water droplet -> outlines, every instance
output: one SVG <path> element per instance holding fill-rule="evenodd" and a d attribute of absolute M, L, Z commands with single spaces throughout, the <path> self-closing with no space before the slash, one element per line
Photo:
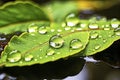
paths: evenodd
<path fill-rule="evenodd" d="M 110 26 L 111 25 L 108 24 L 104 25 L 104 30 L 110 30 Z"/>
<path fill-rule="evenodd" d="M 56 30 L 59 32 L 62 32 L 62 30 L 60 29 Z"/>
<path fill-rule="evenodd" d="M 86 27 L 88 25 L 84 23 L 81 23 L 80 26 L 82 28 Z"/>
<path fill-rule="evenodd" d="M 28 54 L 26 55 L 25 56 L 24 60 L 27 61 L 31 61 L 33 59 L 33 55 Z"/>
<path fill-rule="evenodd" d="M 78 39 L 73 39 L 70 43 L 70 48 L 73 49 L 78 49 L 83 47 L 83 46 L 82 42 Z"/>
<path fill-rule="evenodd" d="M 97 23 L 90 23 L 89 26 L 90 29 L 98 29 L 99 28 Z"/>
<path fill-rule="evenodd" d="M 120 24 L 119 20 L 118 20 L 114 18 L 114 19 L 111 20 L 111 24 L 112 28 L 118 28 Z"/>
<path fill-rule="evenodd" d="M 51 28 L 51 32 L 54 32 L 56 30 L 52 29 Z"/>
<path fill-rule="evenodd" d="M 40 27 L 39 29 L 39 33 L 42 34 L 43 34 L 47 33 L 47 31 L 46 27 Z"/>
<path fill-rule="evenodd" d="M 67 26 L 64 28 L 66 31 L 71 29 L 72 28 Z"/>
<path fill-rule="evenodd" d="M 114 33 L 115 31 L 115 35 L 120 36 L 120 28 L 116 28 L 118 29 L 115 29 Z"/>
<path fill-rule="evenodd" d="M 29 33 L 36 32 L 37 32 L 38 28 L 38 26 L 33 23 L 29 25 L 28 30 Z"/>
<path fill-rule="evenodd" d="M 79 19 L 74 15 L 76 14 L 71 13 L 73 14 L 69 14 L 66 18 L 66 22 L 67 26 L 72 26 L 70 27 L 77 25 L 79 23 Z"/>
<path fill-rule="evenodd" d="M 62 23 L 62 27 L 65 27 L 66 25 L 66 23 Z"/>
<path fill-rule="evenodd" d="M 55 51 L 54 50 L 50 48 L 50 49 L 47 50 L 47 55 L 49 56 L 54 55 Z"/>
<path fill-rule="evenodd" d="M 97 45 L 95 46 L 95 50 L 97 50 L 101 47 L 98 45 Z"/>
<path fill-rule="evenodd" d="M 7 60 L 10 62 L 17 62 L 21 59 L 21 55 L 20 52 L 19 52 L 16 50 L 13 51 L 8 54 L 8 56 Z"/>
<path fill-rule="evenodd" d="M 103 39 L 104 44 L 107 40 L 105 39 Z"/>
<path fill-rule="evenodd" d="M 93 39 L 95 39 L 100 35 L 96 32 L 94 32 L 89 35 L 91 35 L 90 38 Z"/>
<path fill-rule="evenodd" d="M 55 48 L 59 48 L 63 46 L 64 42 L 64 41 L 60 35 L 54 35 L 56 36 L 52 36 L 50 39 L 49 43 L 51 47 Z"/>

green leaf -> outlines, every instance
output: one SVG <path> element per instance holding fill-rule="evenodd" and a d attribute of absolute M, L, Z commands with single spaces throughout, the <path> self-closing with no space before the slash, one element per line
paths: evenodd
<path fill-rule="evenodd" d="M 9 31 L 10 33 L 9 29 L 12 30 L 10 29 L 14 30 L 13 29 L 15 30 L 19 28 L 19 32 L 21 29 L 24 30 L 21 28 L 24 28 L 25 25 L 23 25 L 28 23 L 28 22 L 32 23 L 30 22 L 45 21 L 49 21 L 48 17 L 44 11 L 43 11 L 41 7 L 36 4 L 32 3 L 34 2 L 30 2 L 24 1 L 25 2 L 18 1 L 16 2 L 11 2 L 6 4 L 0 8 L 0 29 L 1 27 L 0 32 L 5 32 Z M 18 25 L 19 24 L 18 28 L 16 25 Z M 21 27 L 22 25 L 23 27 Z"/>
<path fill-rule="evenodd" d="M 71 31 L 67 30 L 63 27 L 61 27 L 61 25 L 53 23 L 52 25 L 51 23 L 51 27 L 46 27 L 37 26 L 29 27 L 28 31 L 30 32 L 25 32 L 19 36 L 14 36 L 7 45 L 2 53 L 0 62 L 1 64 L 1 66 L 21 66 L 37 64 L 42 64 L 48 62 L 57 60 L 61 58 L 65 58 L 66 57 L 71 56 L 83 50 L 88 42 L 89 36 L 89 32 L 85 32 L 79 31 L 69 32 Z"/>
<path fill-rule="evenodd" d="M 51 21 L 56 22 L 63 22 L 66 16 L 71 13 L 78 13 L 78 7 L 75 1 L 60 1 L 62 2 L 58 1 L 55 1 L 51 3 L 46 5 L 46 6 L 43 7 L 46 9 L 44 9 L 48 15 L 50 17 Z"/>
<path fill-rule="evenodd" d="M 90 37 L 89 42 L 84 51 L 79 54 L 82 54 L 82 56 L 87 56 L 95 54 L 98 52 L 102 51 L 109 47 L 109 46 L 113 44 L 113 42 L 119 39 L 120 39 L 120 29 L 119 31 L 120 26 L 118 25 L 120 25 L 120 21 L 119 21 L 116 19 L 108 20 L 107 22 L 106 18 L 102 18 L 102 19 L 98 21 L 97 19 L 93 18 L 90 20 L 89 19 L 88 27 L 91 27 L 90 33 Z"/>

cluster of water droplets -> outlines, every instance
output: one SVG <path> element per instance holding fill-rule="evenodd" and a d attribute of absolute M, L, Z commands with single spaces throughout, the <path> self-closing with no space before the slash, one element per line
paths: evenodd
<path fill-rule="evenodd" d="M 29 33 L 33 33 L 37 32 L 41 34 L 46 34 L 47 32 L 47 27 L 45 26 L 39 26 L 33 23 L 29 25 L 28 30 Z"/>

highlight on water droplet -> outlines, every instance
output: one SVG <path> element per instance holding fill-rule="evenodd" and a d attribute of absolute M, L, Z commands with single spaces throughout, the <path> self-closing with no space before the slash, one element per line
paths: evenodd
<path fill-rule="evenodd" d="M 110 26 L 111 25 L 108 24 L 104 25 L 104 30 L 110 30 Z"/>
<path fill-rule="evenodd" d="M 98 50 L 100 47 L 100 45 L 96 45 L 95 48 L 95 50 Z"/>
<path fill-rule="evenodd" d="M 70 14 L 66 17 L 66 22 L 67 26 L 72 26 L 70 27 L 77 25 L 79 23 L 79 19 L 76 17 L 74 13 Z"/>
<path fill-rule="evenodd" d="M 114 33 L 116 34 L 114 35 L 120 36 L 120 28 L 116 28 L 118 29 L 115 29 Z"/>
<path fill-rule="evenodd" d="M 67 26 L 64 28 L 66 31 L 71 29 L 71 27 Z"/>
<path fill-rule="evenodd" d="M 33 55 L 29 54 L 27 54 L 24 56 L 24 60 L 27 61 L 31 61 L 33 59 Z"/>
<path fill-rule="evenodd" d="M 92 32 L 91 31 L 90 36 L 91 39 L 95 39 L 100 35 L 96 32 Z"/>
<path fill-rule="evenodd" d="M 91 29 L 98 29 L 99 27 L 97 23 L 90 23 L 88 27 Z"/>
<path fill-rule="evenodd" d="M 33 23 L 29 25 L 28 30 L 29 33 L 36 32 L 37 32 L 38 28 L 39 27 L 35 24 Z"/>
<path fill-rule="evenodd" d="M 120 21 L 115 18 L 111 20 L 111 24 L 112 28 L 118 28 L 120 24 Z"/>
<path fill-rule="evenodd" d="M 51 37 L 49 41 L 49 45 L 54 48 L 60 48 L 64 45 L 64 41 L 62 37 L 59 35 L 55 35 Z"/>
<path fill-rule="evenodd" d="M 43 26 L 39 28 L 38 31 L 40 34 L 46 34 L 47 32 L 47 31 L 46 27 Z"/>
<path fill-rule="evenodd" d="M 14 50 L 7 55 L 7 60 L 10 62 L 16 62 L 20 61 L 21 57 L 22 57 L 20 52 L 16 51 L 18 50 Z"/>
<path fill-rule="evenodd" d="M 73 39 L 70 43 L 70 48 L 73 49 L 78 49 L 83 47 L 83 43 L 78 39 Z"/>
<path fill-rule="evenodd" d="M 47 55 L 49 56 L 54 55 L 55 51 L 51 48 L 47 50 Z"/>

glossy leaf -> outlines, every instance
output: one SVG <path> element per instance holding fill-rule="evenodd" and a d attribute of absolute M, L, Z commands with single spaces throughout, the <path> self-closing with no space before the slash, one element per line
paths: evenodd
<path fill-rule="evenodd" d="M 40 63 L 40 64 L 48 62 L 57 60 L 61 58 L 65 58 L 66 57 L 71 56 L 83 50 L 88 42 L 89 36 L 89 32 L 84 32 L 78 31 L 70 32 L 69 30 L 65 30 L 65 28 L 63 27 L 59 27 L 62 26 L 54 23 L 50 25 L 52 26 L 50 27 L 45 27 L 37 26 L 37 30 L 36 28 L 33 27 L 28 29 L 29 32 L 25 32 L 19 36 L 14 36 L 5 48 L 1 56 L 1 60 L 0 61 L 1 65 L 10 66 L 22 66 L 35 64 Z M 33 32 L 30 31 L 34 31 L 34 28 L 37 31 Z M 43 33 L 40 32 L 43 31 Z M 46 28 L 46 33 L 45 31 Z M 31 30 L 32 28 L 33 30 Z"/>

